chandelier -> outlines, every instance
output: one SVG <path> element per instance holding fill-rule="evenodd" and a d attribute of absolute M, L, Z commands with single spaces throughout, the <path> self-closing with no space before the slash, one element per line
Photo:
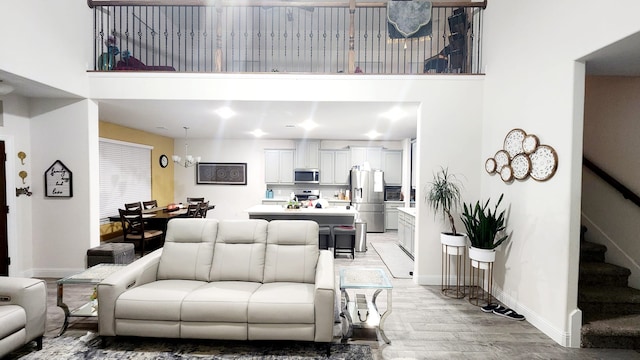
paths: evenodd
<path fill-rule="evenodd" d="M 185 129 L 185 143 L 184 162 L 182 162 L 182 158 L 178 155 L 173 155 L 172 158 L 174 162 L 175 163 L 182 166 L 186 168 L 189 167 L 193 166 L 199 162 L 200 162 L 201 158 L 200 156 L 195 157 L 191 155 L 188 154 L 188 148 L 187 137 L 188 139 L 187 133 L 189 128 L 185 126 L 186 127 L 182 127 Z"/>

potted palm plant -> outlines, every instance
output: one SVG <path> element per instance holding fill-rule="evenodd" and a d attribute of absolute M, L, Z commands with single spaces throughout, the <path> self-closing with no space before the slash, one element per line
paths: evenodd
<path fill-rule="evenodd" d="M 488 209 L 490 198 L 482 205 L 478 200 L 474 206 L 472 203 L 464 204 L 461 219 L 465 226 L 470 243 L 469 256 L 472 261 L 472 266 L 482 268 L 483 263 L 495 262 L 495 249 L 505 241 L 509 236 L 503 233 L 506 227 L 505 222 L 505 209 L 498 214 L 498 208 L 501 203 L 504 193 L 500 197 L 492 211 L 489 207 Z"/>
<path fill-rule="evenodd" d="M 457 209 L 460 203 L 461 191 L 461 184 L 458 180 L 455 175 L 449 173 L 447 168 L 441 168 L 439 172 L 435 173 L 433 180 L 430 184 L 430 188 L 427 193 L 426 200 L 435 214 L 442 213 L 443 218 L 449 222 L 450 228 L 450 232 L 441 232 L 441 244 L 448 245 L 453 247 L 466 246 L 466 238 L 465 234 L 457 232 L 455 225 L 454 216 L 450 213 Z"/>

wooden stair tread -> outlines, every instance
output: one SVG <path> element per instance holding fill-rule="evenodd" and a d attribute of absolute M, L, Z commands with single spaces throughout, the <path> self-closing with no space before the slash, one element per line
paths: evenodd
<path fill-rule="evenodd" d="M 640 314 L 634 315 L 626 315 L 613 318 L 592 321 L 582 326 L 582 334 L 585 335 L 614 336 L 640 336 Z"/>
<path fill-rule="evenodd" d="M 606 252 L 608 248 L 604 245 L 599 244 L 587 241 L 585 241 L 580 244 L 580 248 L 581 252 Z"/>
<path fill-rule="evenodd" d="M 580 302 L 590 302 L 613 303 L 631 303 L 640 304 L 640 290 L 629 287 L 605 286 L 580 286 L 578 297 Z"/>
<path fill-rule="evenodd" d="M 607 263 L 595 262 L 581 262 L 579 265 L 579 271 L 580 275 L 589 275 L 593 274 L 600 275 L 604 274 L 608 275 L 612 275 L 629 276 L 632 272 L 627 268 Z"/>

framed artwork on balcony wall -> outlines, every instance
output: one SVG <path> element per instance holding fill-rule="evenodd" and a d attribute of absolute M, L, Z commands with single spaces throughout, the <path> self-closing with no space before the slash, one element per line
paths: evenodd
<path fill-rule="evenodd" d="M 44 173 L 45 187 L 45 197 L 73 197 L 72 186 L 72 173 L 60 160 L 56 160 Z"/>
<path fill-rule="evenodd" d="M 228 185 L 247 185 L 247 163 L 210 163 L 198 162 L 196 169 L 196 180 L 197 184 Z"/>

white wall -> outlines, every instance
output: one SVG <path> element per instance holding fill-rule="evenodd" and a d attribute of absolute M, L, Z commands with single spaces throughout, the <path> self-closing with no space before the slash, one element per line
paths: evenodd
<path fill-rule="evenodd" d="M 194 167 L 187 168 L 176 166 L 174 172 L 175 179 L 174 190 L 176 202 L 185 202 L 187 197 L 203 197 L 212 204 L 216 205 L 215 209 L 209 211 L 207 217 L 222 219 L 247 219 L 248 215 L 244 210 L 252 206 L 259 204 L 265 193 L 266 186 L 264 180 L 265 171 L 264 156 L 264 149 L 295 149 L 294 141 L 288 140 L 215 140 L 189 139 L 189 153 L 195 156 L 202 156 L 202 162 L 228 162 L 247 163 L 247 185 L 210 185 L 196 184 L 196 172 Z M 176 154 L 184 157 L 184 141 L 176 138 L 175 143 Z"/>
<path fill-rule="evenodd" d="M 635 193 L 640 195 L 640 179 L 637 175 L 640 168 L 640 144 L 637 140 L 640 133 L 640 124 L 637 120 L 637 115 L 640 110 L 640 77 L 599 77 L 587 77 L 585 103 L 584 152 L 585 156 Z M 640 208 L 621 195 L 589 170 L 585 168 L 583 172 L 583 194 L 582 201 L 583 223 L 588 229 L 586 236 L 587 240 L 602 244 L 607 246 L 606 261 L 618 265 L 630 268 L 629 286 L 640 289 L 640 249 L 637 239 L 640 228 Z"/>
<path fill-rule="evenodd" d="M 89 91 L 85 71 L 92 68 L 92 51 L 93 21 L 92 11 L 84 1 L 66 0 L 53 1 L 43 0 L 31 0 L 27 1 L 0 1 L 0 68 L 0 73 L 3 71 L 75 94 L 84 95 Z"/>
<path fill-rule="evenodd" d="M 507 185 L 497 178 L 485 174 L 481 176 L 483 199 L 505 193 L 505 202 L 510 205 L 508 227 L 512 232 L 511 241 L 498 252 L 495 276 L 498 296 L 509 306 L 526 315 L 528 320 L 560 344 L 579 347 L 581 315 L 577 307 L 577 287 L 579 244 L 583 107 L 584 101 L 584 66 L 574 61 L 610 43 L 640 30 L 636 15 L 640 8 L 638 1 L 618 1 L 615 6 L 604 6 L 602 2 L 577 0 L 524 2 L 508 0 L 493 0 L 484 13 L 483 62 L 486 71 L 482 155 L 484 159 L 500 148 L 507 132 L 515 127 L 538 135 L 541 142 L 554 146 L 559 158 L 558 172 L 550 181 L 540 183 L 530 180 Z"/>
<path fill-rule="evenodd" d="M 29 102 L 27 98 L 11 94 L 0 98 L 3 102 L 3 124 L 0 128 L 0 140 L 5 141 L 5 151 L 7 155 L 7 160 L 5 164 L 6 178 L 6 189 L 7 203 L 10 210 L 7 216 L 9 255 L 11 259 L 11 264 L 9 268 L 9 276 L 31 276 L 30 270 L 33 264 L 32 259 L 32 198 L 24 195 L 16 198 L 15 193 L 16 187 L 23 187 L 30 186 L 30 190 L 33 191 L 33 184 L 41 178 L 32 171 L 32 164 L 34 160 L 34 155 L 31 149 L 29 110 Z M 22 150 L 27 155 L 24 166 L 16 154 Z M 26 171 L 28 175 L 24 184 L 18 175 L 19 171 Z"/>
<path fill-rule="evenodd" d="M 30 108 L 31 114 L 31 135 L 33 158 L 32 168 L 38 181 L 34 181 L 32 186 L 33 246 L 33 274 L 37 276 L 56 277 L 65 276 L 86 268 L 86 249 L 99 245 L 99 228 L 98 201 L 99 187 L 96 167 L 98 163 L 98 112 L 96 104 L 88 100 L 77 101 L 50 99 L 32 100 Z M 73 196 L 69 198 L 54 198 L 44 197 L 44 172 L 57 160 L 63 162 L 73 174 L 72 182 Z"/>

